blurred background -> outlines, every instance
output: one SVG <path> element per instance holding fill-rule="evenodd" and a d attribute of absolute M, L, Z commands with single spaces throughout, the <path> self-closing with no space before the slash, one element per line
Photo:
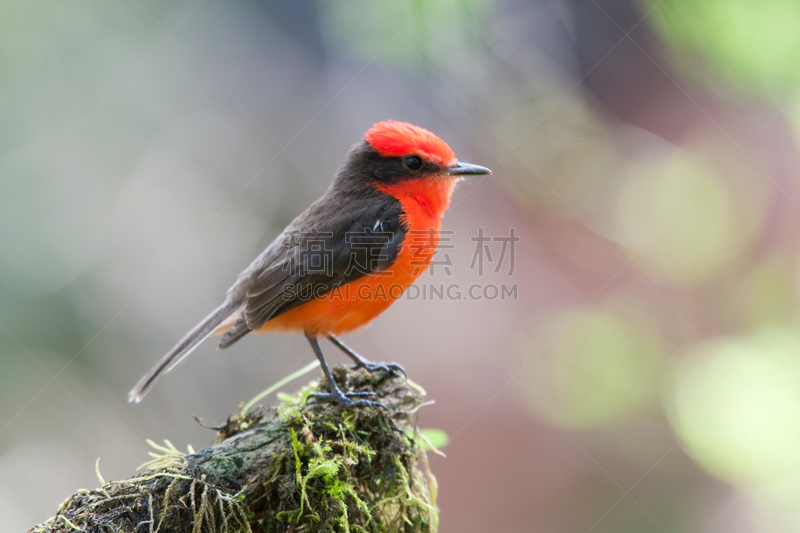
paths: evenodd
<path fill-rule="evenodd" d="M 289 336 L 249 337 L 222 354 L 204 344 L 179 372 L 164 378 L 140 406 L 125 403 L 128 389 L 173 343 L 220 301 L 231 281 L 294 216 L 325 191 L 346 152 L 374 122 L 390 118 L 420 124 L 445 138 L 461 158 L 491 167 L 495 175 L 462 183 L 445 220 L 452 246 L 439 255 L 449 265 L 422 277 L 418 286 L 456 286 L 464 297 L 402 299 L 350 344 L 375 360 L 399 360 L 437 403 L 421 412 L 419 425 L 448 433 L 447 458 L 431 458 L 440 485 L 441 531 L 558 532 L 787 532 L 800 530 L 800 156 L 800 5 L 794 0 L 375 0 L 256 2 L 122 0 L 70 2 L 4 0 L 0 5 L 0 510 L 6 531 L 23 531 L 53 514 L 61 500 L 80 487 L 95 488 L 95 460 L 106 479 L 126 478 L 147 458 L 146 437 L 201 448 L 214 437 L 191 417 L 215 424 L 266 387 L 313 360 L 305 339 Z M 477 265 L 475 236 L 508 237 L 512 228 L 519 241 L 499 269 L 502 240 L 488 241 Z M 515 297 L 465 297 L 473 284 L 510 289 Z M 331 360 L 345 360 L 329 346 Z"/>

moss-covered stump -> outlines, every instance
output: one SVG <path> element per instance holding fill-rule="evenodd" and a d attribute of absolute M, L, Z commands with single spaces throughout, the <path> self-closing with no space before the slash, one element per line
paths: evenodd
<path fill-rule="evenodd" d="M 373 390 L 388 409 L 370 408 L 347 409 L 314 399 L 313 392 L 327 391 L 327 381 L 312 383 L 294 395 L 281 395 L 279 406 L 265 410 L 257 408 L 231 417 L 218 432 L 216 444 L 187 456 L 168 444 L 147 465 L 143 474 L 123 481 L 105 483 L 100 489 L 75 493 L 61 507 L 55 517 L 29 531 L 38 533 L 65 532 L 195 533 L 242 532 L 429 532 L 437 530 L 436 481 L 430 471 L 414 418 L 424 399 L 402 379 L 340 366 L 334 369 L 335 379 L 345 391 Z"/>

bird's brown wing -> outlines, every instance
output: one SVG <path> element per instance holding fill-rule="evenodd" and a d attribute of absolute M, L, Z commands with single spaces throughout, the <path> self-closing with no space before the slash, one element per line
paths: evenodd
<path fill-rule="evenodd" d="M 351 213 L 346 221 L 339 219 L 307 231 L 289 228 L 282 238 L 279 252 L 273 251 L 273 259 L 252 273 L 252 283 L 247 291 L 243 307 L 238 319 L 222 337 L 219 347 L 226 348 L 251 331 L 260 328 L 263 324 L 303 303 L 367 274 L 387 269 L 395 260 L 406 231 L 400 219 L 403 210 L 397 201 L 368 210 L 364 210 L 355 217 Z"/>

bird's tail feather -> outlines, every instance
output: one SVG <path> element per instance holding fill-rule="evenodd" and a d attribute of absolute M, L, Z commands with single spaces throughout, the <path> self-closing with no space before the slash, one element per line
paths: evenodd
<path fill-rule="evenodd" d="M 200 343 L 213 334 L 217 327 L 221 324 L 235 311 L 239 308 L 239 304 L 232 302 L 226 302 L 216 309 L 188 333 L 146 374 L 140 380 L 128 395 L 128 401 L 139 403 L 148 392 L 156 381 L 164 374 L 173 370 L 183 362 Z"/>

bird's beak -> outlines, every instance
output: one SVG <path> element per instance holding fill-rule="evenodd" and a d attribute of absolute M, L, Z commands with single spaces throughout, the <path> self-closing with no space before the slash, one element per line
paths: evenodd
<path fill-rule="evenodd" d="M 491 170 L 482 166 L 461 162 L 457 162 L 456 164 L 443 170 L 443 173 L 448 175 L 459 176 L 486 175 L 492 174 Z"/>

